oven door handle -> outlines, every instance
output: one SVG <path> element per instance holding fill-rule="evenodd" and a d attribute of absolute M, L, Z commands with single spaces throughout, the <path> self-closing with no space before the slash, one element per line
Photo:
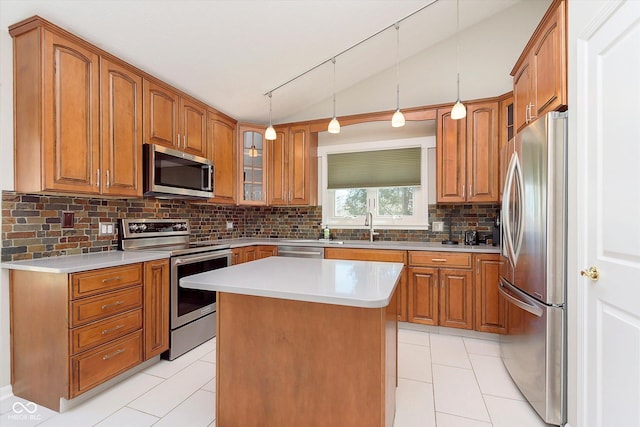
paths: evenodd
<path fill-rule="evenodd" d="M 177 266 L 177 265 L 188 264 L 196 262 L 222 258 L 230 255 L 232 251 L 226 250 L 221 251 L 216 251 L 215 254 L 209 253 L 205 255 L 185 256 L 181 256 L 176 258 L 172 263 Z"/>

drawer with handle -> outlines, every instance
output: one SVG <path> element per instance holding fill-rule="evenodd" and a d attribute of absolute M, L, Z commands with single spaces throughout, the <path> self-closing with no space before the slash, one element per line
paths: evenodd
<path fill-rule="evenodd" d="M 143 290 L 142 286 L 137 286 L 132 288 L 100 295 L 95 297 L 91 297 L 70 302 L 71 316 L 70 314 L 71 327 L 75 327 L 96 320 L 101 320 L 107 317 L 133 309 L 142 307 L 143 299 Z"/>
<path fill-rule="evenodd" d="M 137 365 L 143 361 L 143 338 L 142 331 L 138 331 L 111 343 L 93 349 L 71 358 L 71 382 L 70 393 L 72 398 Z"/>
<path fill-rule="evenodd" d="M 143 322 L 142 308 L 137 310 L 128 312 L 80 327 L 70 330 L 71 354 L 76 354 L 121 337 L 142 328 Z"/>
<path fill-rule="evenodd" d="M 143 265 L 139 263 L 121 266 L 113 267 L 74 274 L 70 275 L 71 293 L 73 299 L 89 296 L 96 294 L 142 283 L 143 273 Z"/>
<path fill-rule="evenodd" d="M 420 251 L 409 251 L 409 265 L 414 266 L 444 267 L 471 268 L 471 253 L 453 252 L 442 252 Z"/>

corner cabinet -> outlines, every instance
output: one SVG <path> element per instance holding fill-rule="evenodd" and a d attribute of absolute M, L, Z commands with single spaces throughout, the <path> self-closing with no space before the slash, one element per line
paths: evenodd
<path fill-rule="evenodd" d="M 208 201 L 213 203 L 228 204 L 235 204 L 237 195 L 237 160 L 236 123 L 230 119 L 223 116 L 213 111 L 209 111 L 208 116 L 208 158 L 214 163 L 214 197 Z"/>
<path fill-rule="evenodd" d="M 268 201 L 269 205 L 317 205 L 317 133 L 311 133 L 308 125 L 299 125 L 276 129 L 276 140 L 267 141 L 269 164 L 268 168 L 269 184 Z"/>
<path fill-rule="evenodd" d="M 60 411 L 60 398 L 72 399 L 127 371 L 168 348 L 169 288 L 168 259 L 138 263 L 68 274 L 10 270 L 11 373 L 13 394 L 56 411 Z"/>
<path fill-rule="evenodd" d="M 144 142 L 177 149 L 197 156 L 206 157 L 207 135 L 206 131 L 207 125 L 207 106 L 172 89 L 157 82 L 145 78 L 144 83 Z"/>
<path fill-rule="evenodd" d="M 438 109 L 437 116 L 436 145 L 436 183 L 438 203 L 486 203 L 499 202 L 499 104 L 497 100 L 467 104 L 467 118 L 454 121 L 451 117 L 451 108 Z"/>
<path fill-rule="evenodd" d="M 257 126 L 243 124 L 238 126 L 238 144 L 240 149 L 239 156 L 238 192 L 237 203 L 240 205 L 266 205 L 267 201 L 266 186 L 267 185 L 265 169 L 268 157 L 265 148 L 264 129 Z"/>
<path fill-rule="evenodd" d="M 566 38 L 567 26 L 566 22 L 567 10 L 566 0 L 554 0 L 529 41 L 511 73 L 514 79 L 514 111 L 516 132 L 520 131 L 530 123 L 550 111 L 561 110 L 567 106 L 567 43 Z"/>

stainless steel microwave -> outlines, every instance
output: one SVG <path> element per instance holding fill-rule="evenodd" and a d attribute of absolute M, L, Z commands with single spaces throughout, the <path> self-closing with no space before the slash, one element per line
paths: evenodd
<path fill-rule="evenodd" d="M 214 166 L 208 159 L 161 146 L 153 144 L 145 144 L 143 152 L 144 172 L 144 195 L 160 198 L 182 199 L 195 198 L 212 198 L 214 194 Z"/>

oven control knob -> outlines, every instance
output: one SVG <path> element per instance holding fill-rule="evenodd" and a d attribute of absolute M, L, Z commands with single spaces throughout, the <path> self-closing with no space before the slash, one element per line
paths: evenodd
<path fill-rule="evenodd" d="M 186 231 L 187 229 L 187 225 L 186 223 L 182 223 L 181 226 L 181 230 Z"/>
<path fill-rule="evenodd" d="M 139 227 L 140 232 L 144 232 L 147 228 L 147 225 L 145 224 L 141 224 Z"/>
<path fill-rule="evenodd" d="M 129 227 L 129 231 L 134 233 L 138 231 L 138 225 L 136 224 L 130 224 Z"/>

